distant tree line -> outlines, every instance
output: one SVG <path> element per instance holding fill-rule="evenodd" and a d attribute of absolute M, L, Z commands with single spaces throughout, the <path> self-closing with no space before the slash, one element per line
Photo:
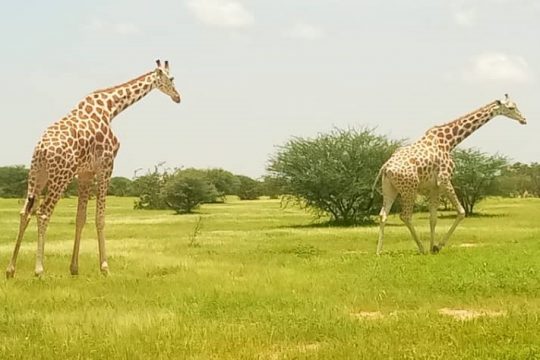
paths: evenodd
<path fill-rule="evenodd" d="M 278 149 L 277 153 L 270 159 L 268 170 L 273 178 L 284 184 L 284 193 L 289 195 L 290 199 L 320 215 L 328 215 L 331 222 L 338 224 L 356 224 L 368 222 L 380 209 L 382 200 L 378 192 L 373 200 L 372 206 L 368 206 L 373 182 L 380 168 L 393 151 L 403 142 L 390 140 L 386 136 L 376 135 L 372 129 L 353 130 L 338 130 L 325 134 L 321 134 L 314 138 L 293 138 Z M 475 149 L 456 149 L 453 154 L 456 165 L 453 182 L 458 197 L 465 209 L 467 215 L 472 215 L 476 204 L 487 196 L 522 197 L 540 197 L 540 163 L 526 164 L 517 163 L 511 164 L 504 156 L 487 154 Z M 427 211 L 427 203 L 420 197 L 417 206 Z M 399 200 L 394 206 L 393 211 L 399 211 Z M 444 206 L 448 208 L 449 204 L 443 200 Z M 376 187 L 380 189 L 380 182 Z"/>
<path fill-rule="evenodd" d="M 219 168 L 209 169 L 198 169 L 190 168 L 186 169 L 164 170 L 157 165 L 153 171 L 149 171 L 144 175 L 131 179 L 124 177 L 112 177 L 107 195 L 123 197 L 136 197 L 134 208 L 139 209 L 172 209 L 178 213 L 190 213 L 203 203 L 217 203 L 224 202 L 227 195 L 236 195 L 242 200 L 253 200 L 263 196 L 276 198 L 283 192 L 276 181 L 268 177 L 261 179 L 253 179 L 247 176 L 234 174 L 230 172 Z M 22 198 L 26 195 L 28 171 L 24 166 L 12 166 L 0 167 L 0 198 Z M 76 179 L 69 186 L 65 193 L 67 197 L 77 195 L 77 183 Z"/>
<path fill-rule="evenodd" d="M 124 177 L 112 177 L 108 195 L 136 197 L 134 208 L 139 209 L 172 209 L 178 213 L 190 213 L 202 204 L 224 202 L 227 195 L 236 195 L 242 200 L 256 199 L 261 196 L 278 197 L 284 195 L 284 199 L 295 202 L 319 215 L 329 216 L 331 222 L 339 224 L 357 224 L 367 222 L 379 211 L 382 199 L 379 194 L 371 201 L 371 187 L 381 166 L 402 143 L 374 133 L 372 129 L 336 129 L 328 133 L 311 138 L 293 138 L 279 148 L 269 161 L 267 176 L 257 179 L 235 174 L 223 169 L 164 169 L 159 164 L 145 174 L 131 179 Z M 453 181 L 456 192 L 468 215 L 472 214 L 479 201 L 488 196 L 519 197 L 540 197 L 540 164 L 510 163 L 504 156 L 487 154 L 475 149 L 455 149 L 453 155 L 456 165 Z M 23 166 L 0 167 L 0 198 L 21 198 L 25 196 L 28 169 Z M 76 196 L 77 185 L 76 180 L 67 188 L 66 196 Z M 419 200 L 417 207 L 426 210 L 426 203 Z M 393 211 L 400 211 L 398 201 Z M 443 206 L 448 208 L 449 204 L 443 200 Z"/>

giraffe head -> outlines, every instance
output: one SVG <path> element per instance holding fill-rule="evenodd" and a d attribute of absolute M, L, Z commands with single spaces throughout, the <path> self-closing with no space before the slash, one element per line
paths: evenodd
<path fill-rule="evenodd" d="M 165 94 L 171 97 L 172 100 L 177 103 L 180 103 L 181 97 L 179 93 L 176 89 L 173 82 L 174 77 L 170 76 L 169 65 L 168 61 L 165 61 L 163 66 L 160 61 L 161 60 L 156 60 L 157 67 L 155 71 L 156 77 L 155 84 L 158 89 Z"/>
<path fill-rule="evenodd" d="M 521 113 L 514 102 L 510 100 L 508 94 L 505 94 L 505 100 L 496 100 L 496 106 L 495 111 L 497 115 L 502 115 L 518 121 L 521 124 L 527 124 L 525 117 Z"/>

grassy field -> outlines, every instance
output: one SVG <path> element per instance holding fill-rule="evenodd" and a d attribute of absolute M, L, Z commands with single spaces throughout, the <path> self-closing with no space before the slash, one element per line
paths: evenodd
<path fill-rule="evenodd" d="M 82 243 L 79 277 L 68 275 L 77 199 L 62 199 L 50 225 L 46 245 L 45 278 L 33 278 L 36 232 L 35 219 L 26 234 L 14 280 L 0 280 L 0 359 L 25 358 L 78 359 L 390 359 L 540 359 L 540 199 L 488 200 L 478 206 L 483 216 L 465 219 L 446 248 L 438 255 L 417 255 L 413 241 L 396 216 L 390 217 L 383 257 L 374 256 L 378 227 L 339 228 L 314 226 L 309 215 L 295 208 L 281 209 L 279 201 L 264 200 L 203 206 L 199 215 L 176 216 L 167 211 L 132 211 L 133 199 L 110 198 L 107 216 L 107 242 L 111 275 L 103 278 L 99 273 L 93 216 L 89 216 Z M 0 200 L 0 266 L 7 266 L 16 233 L 20 205 L 14 200 Z M 427 214 L 417 214 L 414 221 L 426 245 L 429 239 Z M 445 231 L 452 220 L 450 214 L 442 214 L 437 233 Z M 194 231 L 200 218 L 201 230 L 195 235 Z"/>

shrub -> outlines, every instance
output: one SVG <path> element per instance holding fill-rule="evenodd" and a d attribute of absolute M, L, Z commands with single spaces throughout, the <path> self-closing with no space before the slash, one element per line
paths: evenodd
<path fill-rule="evenodd" d="M 177 171 L 167 179 L 163 187 L 162 194 L 162 199 L 167 206 L 172 209 L 178 214 L 186 213 L 190 213 L 203 203 L 214 201 L 218 195 L 218 193 L 215 186 L 209 182 L 204 171 L 193 169 L 188 169 Z"/>

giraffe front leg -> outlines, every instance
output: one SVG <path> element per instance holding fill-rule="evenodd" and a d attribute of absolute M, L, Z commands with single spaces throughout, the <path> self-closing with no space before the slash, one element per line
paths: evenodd
<path fill-rule="evenodd" d="M 429 204 L 430 216 L 430 251 L 433 253 L 437 253 L 438 249 L 435 243 L 435 230 L 437 222 L 437 211 L 439 204 L 439 192 L 434 190 L 430 194 Z"/>
<path fill-rule="evenodd" d="M 452 185 L 448 179 L 442 185 L 445 194 L 456 210 L 457 214 L 456 218 L 448 231 L 439 244 L 439 245 L 434 247 L 434 253 L 438 252 L 444 247 L 451 236 L 460 222 L 464 219 L 465 215 L 465 211 L 458 199 L 454 189 Z"/>

